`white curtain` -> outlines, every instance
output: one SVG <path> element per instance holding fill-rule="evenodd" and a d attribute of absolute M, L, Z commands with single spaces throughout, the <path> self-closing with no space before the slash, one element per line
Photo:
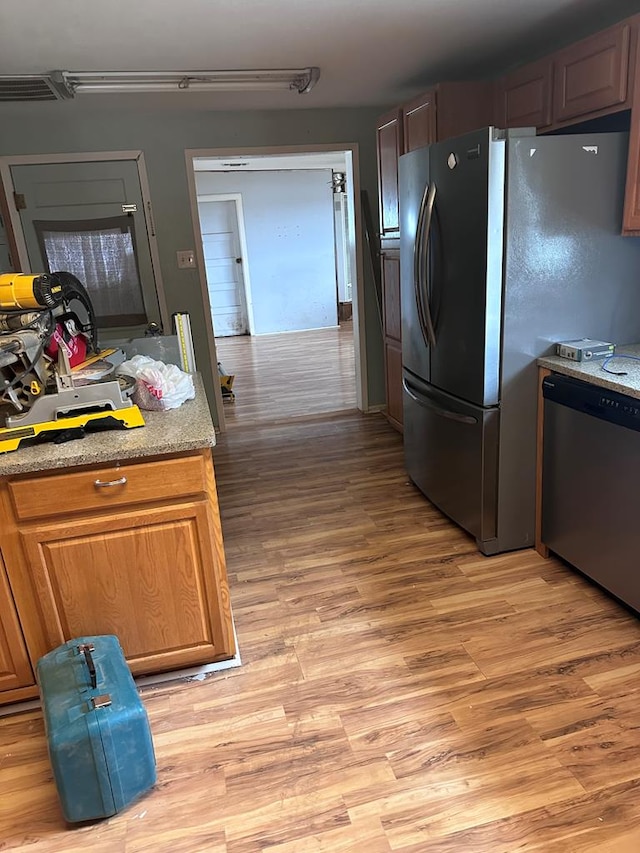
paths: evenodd
<path fill-rule="evenodd" d="M 112 219 L 101 228 L 99 220 L 83 222 L 34 222 L 50 273 L 61 270 L 71 272 L 86 286 L 92 300 L 98 324 L 104 326 L 136 325 L 147 322 L 135 253 L 132 223 L 124 216 L 122 225 L 115 224 Z"/>

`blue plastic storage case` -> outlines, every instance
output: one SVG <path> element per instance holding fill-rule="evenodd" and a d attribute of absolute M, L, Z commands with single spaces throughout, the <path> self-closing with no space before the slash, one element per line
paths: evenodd
<path fill-rule="evenodd" d="M 71 640 L 42 657 L 37 664 L 37 677 L 43 709 L 50 758 L 65 819 L 70 822 L 93 820 L 114 815 L 154 785 L 156 780 L 155 758 L 147 715 L 116 636 L 94 636 Z"/>

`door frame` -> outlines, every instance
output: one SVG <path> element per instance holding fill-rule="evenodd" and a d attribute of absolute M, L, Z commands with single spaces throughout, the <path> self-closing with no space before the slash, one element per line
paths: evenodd
<path fill-rule="evenodd" d="M 68 154 L 11 155 L 0 156 L 0 188 L 5 197 L 9 219 L 5 224 L 8 228 L 9 245 L 16 245 L 18 271 L 26 273 L 32 272 L 20 217 L 15 205 L 10 203 L 8 199 L 13 199 L 15 190 L 11 173 L 11 167 L 21 165 L 49 165 L 69 163 L 83 163 L 113 161 L 135 161 L 137 168 L 143 204 L 147 238 L 150 249 L 152 269 L 160 314 L 165 335 L 172 333 L 171 319 L 168 312 L 162 279 L 151 199 L 144 154 L 140 149 L 131 151 L 87 152 Z"/>
<path fill-rule="evenodd" d="M 356 400 L 358 409 L 365 412 L 369 411 L 365 326 L 364 275 L 360 181 L 359 148 L 357 143 L 338 142 L 334 143 L 308 144 L 281 146 L 185 149 L 185 157 L 188 189 L 190 198 L 196 257 L 204 306 L 208 305 L 208 295 L 197 207 L 197 197 L 194 160 L 204 158 L 236 158 L 244 156 L 267 156 L 277 154 L 295 154 L 322 153 L 340 151 L 346 153 L 347 167 L 347 176 L 352 188 L 355 247 L 355 286 L 352 290 Z M 205 311 L 209 347 L 214 359 L 217 363 L 217 354 L 210 315 L 210 311 Z M 216 407 L 219 414 L 220 431 L 225 432 L 224 413 L 220 388 L 215 382 Z"/>
<path fill-rule="evenodd" d="M 234 202 L 240 252 L 242 259 L 242 265 L 243 287 L 248 326 L 250 335 L 255 334 L 255 329 L 249 269 L 247 261 L 248 255 L 242 198 L 242 193 L 221 193 L 217 194 L 207 194 L 197 197 L 197 202 L 219 202 L 230 201 Z M 200 243 L 202 243 L 202 230 L 198 212 L 197 224 L 200 237 Z"/>

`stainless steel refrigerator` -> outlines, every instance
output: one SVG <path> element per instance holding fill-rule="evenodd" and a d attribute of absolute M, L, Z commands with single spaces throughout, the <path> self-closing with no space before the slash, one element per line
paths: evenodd
<path fill-rule="evenodd" d="M 554 342 L 586 337 L 622 344 L 640 341 L 640 238 L 620 237 L 628 142 L 627 133 L 615 133 L 537 137 L 532 130 L 499 131 L 488 128 L 402 155 L 399 164 L 401 234 L 401 286 L 405 460 L 409 476 L 429 500 L 476 538 L 479 549 L 487 555 L 534 545 L 537 374 L 536 357 L 554 353 Z"/>

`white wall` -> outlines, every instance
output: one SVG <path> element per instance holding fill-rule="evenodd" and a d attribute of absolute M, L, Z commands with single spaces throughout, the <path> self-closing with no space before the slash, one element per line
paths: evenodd
<path fill-rule="evenodd" d="M 273 171 L 242 173 L 216 172 L 196 172 L 196 185 L 199 196 L 218 193 L 241 193 L 244 212 L 248 259 L 244 259 L 249 269 L 255 334 L 264 334 L 337 326 L 337 300 L 334 243 L 333 193 L 331 187 L 331 169 L 317 170 Z"/>

